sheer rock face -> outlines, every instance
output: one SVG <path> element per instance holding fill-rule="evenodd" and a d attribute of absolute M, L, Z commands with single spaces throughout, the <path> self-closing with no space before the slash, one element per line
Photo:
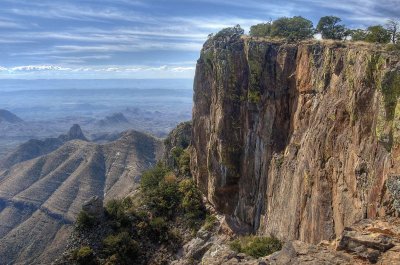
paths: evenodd
<path fill-rule="evenodd" d="M 274 43 L 241 37 L 213 38 L 206 41 L 197 64 L 194 86 L 193 130 L 191 170 L 199 186 L 217 210 L 231 217 L 231 225 L 239 231 L 256 231 L 263 234 L 272 234 L 283 239 L 297 239 L 313 243 L 334 238 L 342 232 L 344 227 L 364 218 L 399 214 L 400 206 L 400 165 L 398 161 L 400 157 L 400 105 L 398 99 L 400 92 L 400 65 L 398 56 L 377 50 L 376 46 L 363 46 L 356 44 L 301 43 L 295 45 Z"/>

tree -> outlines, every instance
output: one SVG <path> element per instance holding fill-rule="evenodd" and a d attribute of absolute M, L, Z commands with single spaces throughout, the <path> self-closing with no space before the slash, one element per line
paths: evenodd
<path fill-rule="evenodd" d="M 368 33 L 366 30 L 360 29 L 355 29 L 357 30 L 353 30 L 349 31 L 351 32 L 350 34 L 352 41 L 365 41 Z"/>
<path fill-rule="evenodd" d="M 238 23 L 235 27 L 231 27 L 225 28 L 220 31 L 216 34 L 215 33 L 215 38 L 232 37 L 239 37 L 244 34 L 244 31 Z"/>
<path fill-rule="evenodd" d="M 386 26 L 387 31 L 390 33 L 391 37 L 392 44 L 393 43 L 397 43 L 398 39 L 399 32 L 400 28 L 400 22 L 396 20 L 392 19 L 391 19 L 387 21 Z"/>
<path fill-rule="evenodd" d="M 268 22 L 266 23 L 262 23 L 255 25 L 251 26 L 250 30 L 249 35 L 253 37 L 264 37 L 271 36 L 272 22 Z"/>
<path fill-rule="evenodd" d="M 338 24 L 342 21 L 339 17 L 331 16 L 325 16 L 320 19 L 316 29 L 317 32 L 321 34 L 323 39 L 328 39 L 341 40 L 345 38 L 346 36 L 346 31 L 347 31 L 344 25 Z"/>
<path fill-rule="evenodd" d="M 311 21 L 304 18 L 300 16 L 296 16 L 291 18 L 284 17 L 276 20 L 272 23 L 271 30 L 271 37 L 279 37 L 288 39 L 290 41 L 295 41 L 312 38 L 314 33 L 313 25 Z"/>
<path fill-rule="evenodd" d="M 379 25 L 374 25 L 376 26 L 372 26 L 368 27 L 367 32 L 368 32 L 366 38 L 364 39 L 368 42 L 379 43 L 389 43 L 391 39 L 391 35 L 389 31 L 384 28 L 383 26 Z"/>

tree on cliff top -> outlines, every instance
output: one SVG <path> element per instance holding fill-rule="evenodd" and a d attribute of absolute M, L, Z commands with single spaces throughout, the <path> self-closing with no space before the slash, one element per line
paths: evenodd
<path fill-rule="evenodd" d="M 251 26 L 250 30 L 249 35 L 253 37 L 262 37 L 271 36 L 272 24 L 272 22 L 268 22 L 266 23 L 262 23 L 255 25 Z"/>
<path fill-rule="evenodd" d="M 220 31 L 213 36 L 211 35 L 210 37 L 218 38 L 225 37 L 239 37 L 244 34 L 244 31 L 239 24 L 234 27 L 231 27 L 225 28 Z"/>
<path fill-rule="evenodd" d="M 375 25 L 377 26 L 372 26 L 368 27 L 367 32 L 368 32 L 366 37 L 364 41 L 376 43 L 381 43 L 386 44 L 384 43 L 389 43 L 391 39 L 391 35 L 389 31 L 387 31 L 384 27 L 380 25 Z"/>
<path fill-rule="evenodd" d="M 313 25 L 311 21 L 300 16 L 296 16 L 291 18 L 283 17 L 273 21 L 271 28 L 271 36 L 274 37 L 286 38 L 290 41 L 295 41 L 312 38 L 314 33 Z"/>
<path fill-rule="evenodd" d="M 317 32 L 321 34 L 323 39 L 343 40 L 346 36 L 347 31 L 344 25 L 338 24 L 342 21 L 339 17 L 331 16 L 325 16 L 320 19 L 316 29 Z"/>

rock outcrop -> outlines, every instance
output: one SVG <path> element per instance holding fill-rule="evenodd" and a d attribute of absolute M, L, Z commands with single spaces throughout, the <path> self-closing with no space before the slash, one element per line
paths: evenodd
<path fill-rule="evenodd" d="M 400 173 L 400 62 L 400 56 L 383 51 L 379 46 L 354 43 L 312 41 L 295 44 L 277 43 L 240 36 L 217 36 L 209 39 L 204 45 L 197 63 L 194 92 L 191 170 L 199 186 L 216 209 L 230 217 L 230 226 L 238 232 L 257 232 L 261 234 L 274 235 L 283 240 L 300 240 L 311 243 L 334 239 L 341 234 L 345 227 L 365 218 L 399 215 Z"/>

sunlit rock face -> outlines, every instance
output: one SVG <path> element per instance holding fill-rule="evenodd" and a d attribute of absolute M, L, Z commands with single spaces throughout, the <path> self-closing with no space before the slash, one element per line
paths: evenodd
<path fill-rule="evenodd" d="M 262 234 L 271 234 L 284 239 L 298 239 L 313 243 L 337 237 L 344 228 L 361 219 L 387 215 L 398 215 L 400 208 L 399 160 L 400 156 L 400 106 L 398 99 L 400 92 L 400 68 L 399 57 L 384 51 L 379 46 L 351 43 L 319 42 L 315 41 L 296 44 L 286 44 L 238 36 L 219 37 L 210 38 L 204 45 L 197 66 L 194 84 L 194 96 L 191 170 L 199 186 L 216 209 L 230 217 L 232 227 L 240 231 L 256 231 Z"/>

